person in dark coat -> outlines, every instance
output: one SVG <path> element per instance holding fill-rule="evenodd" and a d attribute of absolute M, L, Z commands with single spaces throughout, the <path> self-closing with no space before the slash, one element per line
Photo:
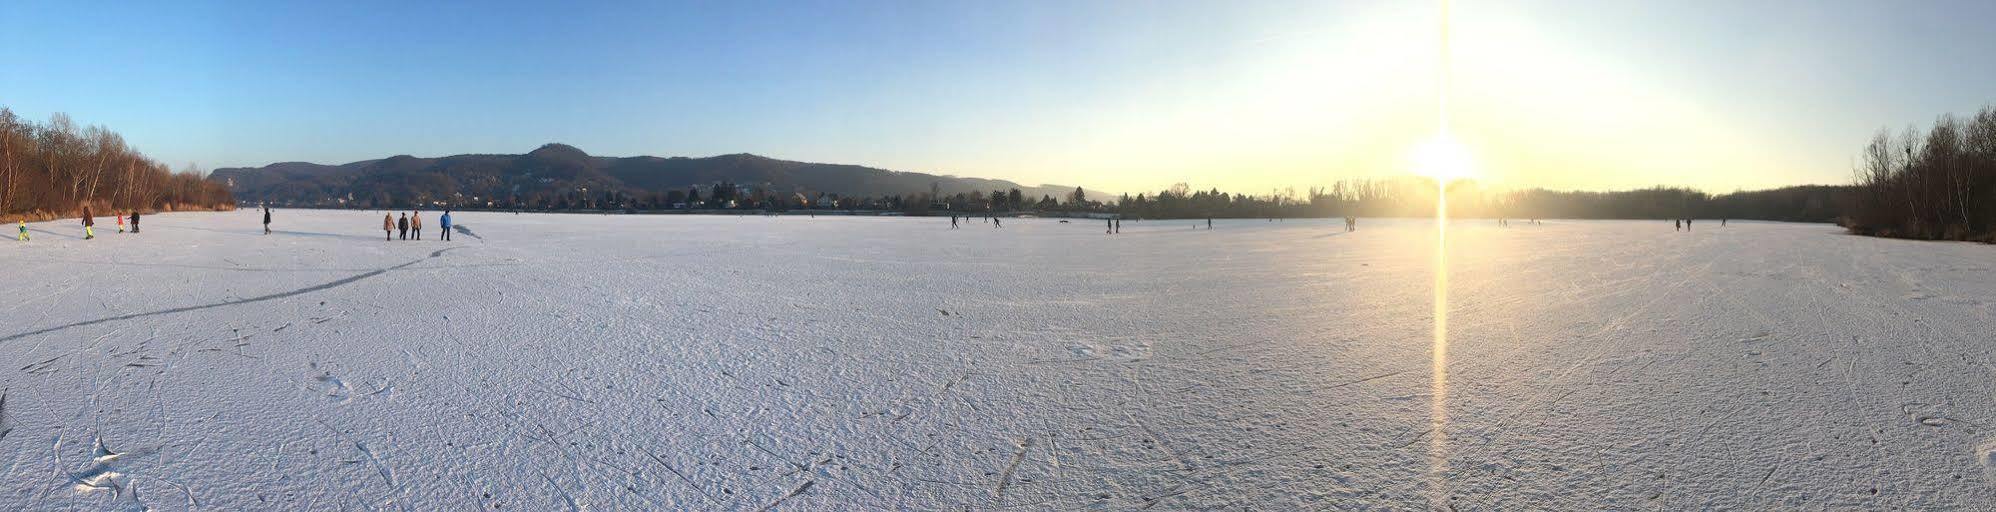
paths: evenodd
<path fill-rule="evenodd" d="M 138 210 L 133 210 L 130 216 L 130 221 L 131 233 L 136 234 L 140 232 L 140 225 L 139 225 L 141 216 Z"/>
<path fill-rule="evenodd" d="M 82 209 L 81 213 L 82 217 L 81 222 L 84 228 L 85 235 L 84 240 L 94 239 L 94 219 L 90 207 L 86 205 Z"/>
<path fill-rule="evenodd" d="M 266 205 L 263 209 L 263 220 L 264 234 L 266 235 L 271 234 L 270 225 L 272 221 L 272 213 L 269 207 Z"/>
<path fill-rule="evenodd" d="M 403 216 L 398 219 L 397 224 L 401 240 L 408 240 L 409 228 L 409 220 L 407 214 L 403 214 Z"/>

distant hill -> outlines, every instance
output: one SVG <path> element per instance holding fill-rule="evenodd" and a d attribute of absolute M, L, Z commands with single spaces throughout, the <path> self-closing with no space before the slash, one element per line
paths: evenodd
<path fill-rule="evenodd" d="M 656 198 L 694 188 L 708 198 L 716 184 L 730 184 L 771 195 L 817 197 L 827 194 L 849 197 L 909 196 L 929 193 L 933 186 L 945 196 L 960 193 L 986 194 L 1018 188 L 1029 200 L 1050 196 L 1064 201 L 1075 187 L 1054 185 L 1027 186 L 1008 181 L 894 171 L 854 165 L 798 162 L 747 154 L 733 154 L 700 158 L 676 157 L 598 157 L 564 144 L 549 144 L 523 155 L 467 154 L 436 158 L 421 158 L 405 155 L 333 165 L 299 162 L 277 163 L 258 168 L 225 168 L 213 170 L 208 179 L 228 185 L 238 202 L 298 205 L 384 207 L 443 201 L 454 204 L 503 204 L 514 199 L 531 204 L 559 197 L 598 198 L 607 194 L 636 198 Z M 1089 190 L 1089 199 L 1108 200 L 1109 195 Z"/>

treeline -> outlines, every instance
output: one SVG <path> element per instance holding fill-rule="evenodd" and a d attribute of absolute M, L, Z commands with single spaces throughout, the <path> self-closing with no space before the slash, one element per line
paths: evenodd
<path fill-rule="evenodd" d="M 1457 182 L 1447 189 L 1450 217 L 1465 218 L 1669 219 L 1674 218 L 1725 218 L 1809 222 L 1834 222 L 1845 208 L 1851 187 L 1815 185 L 1714 195 L 1687 188 L 1655 188 L 1606 192 L 1484 189 L 1474 182 Z M 1372 217 L 1432 217 L 1442 192 L 1432 180 L 1411 177 L 1385 180 L 1343 180 L 1326 187 L 1312 188 L 1300 196 L 1292 190 L 1279 190 L 1266 195 L 1230 194 L 1219 190 L 1193 191 L 1182 183 L 1155 194 L 1124 195 L 1117 204 L 1104 206 L 1104 211 L 1140 218 L 1189 218 Z"/>
<path fill-rule="evenodd" d="M 231 208 L 232 200 L 225 186 L 204 180 L 197 171 L 174 173 L 165 165 L 148 158 L 129 147 L 120 135 L 101 126 L 78 127 L 66 114 L 54 114 L 47 123 L 26 122 L 10 110 L 0 106 L 0 219 L 44 220 L 76 215 L 88 204 L 99 216 L 130 209 L 146 211 Z"/>
<path fill-rule="evenodd" d="M 1985 107 L 1971 117 L 1942 116 L 1924 133 L 1910 127 L 1896 135 L 1882 128 L 1864 149 L 1860 166 L 1854 171 L 1856 187 L 1851 208 L 1843 220 L 1843 225 L 1856 234 L 1923 239 L 1968 240 L 1996 242 L 1996 107 Z"/>

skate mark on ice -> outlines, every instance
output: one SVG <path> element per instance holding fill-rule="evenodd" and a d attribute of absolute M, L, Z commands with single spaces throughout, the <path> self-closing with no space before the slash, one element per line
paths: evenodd
<path fill-rule="evenodd" d="M 757 512 L 766 512 L 774 508 L 787 500 L 806 492 L 815 485 L 815 480 L 807 480 L 786 494 L 758 509 Z"/>
<path fill-rule="evenodd" d="M 1974 425 L 1974 423 L 1965 421 L 1942 415 L 1939 407 L 1924 403 L 1913 402 L 1901 405 L 1902 414 L 1906 415 L 1908 419 L 1921 425 L 1931 427 L 1939 427 L 1954 423 L 1962 423 Z"/>
<path fill-rule="evenodd" d="M 1990 438 L 1980 443 L 1976 448 L 1976 460 L 1982 467 L 1986 479 L 1992 482 L 1996 482 L 1996 438 Z"/>
<path fill-rule="evenodd" d="M 343 380 L 336 377 L 329 371 L 320 369 L 317 363 L 308 363 L 313 373 L 312 377 L 313 383 L 308 385 L 309 389 L 337 403 L 345 403 L 351 400 L 355 395 L 351 387 Z"/>
<path fill-rule="evenodd" d="M 1002 473 L 999 481 L 993 491 L 994 499 L 1002 500 L 1004 492 L 1013 480 L 1013 476 L 1033 442 L 1033 438 L 1028 437 L 1016 444 L 1010 461 Z"/>
<path fill-rule="evenodd" d="M 425 258 L 414 260 L 390 267 L 379 269 L 318 285 L 256 297 L 232 300 L 209 304 L 190 306 L 101 318 L 50 327 L 0 338 L 0 343 L 72 328 L 125 320 L 246 304 L 287 298 L 343 286 L 393 271 L 400 270 L 437 257 L 456 247 L 437 250 Z"/>
<path fill-rule="evenodd" d="M 79 470 L 69 472 L 65 475 L 77 493 L 110 492 L 114 502 L 122 504 L 118 509 L 135 510 L 151 510 L 140 498 L 132 469 L 127 464 L 131 459 L 150 454 L 154 449 L 147 449 L 119 452 L 109 449 L 100 436 L 92 436 L 92 446 L 89 464 Z M 63 438 L 58 435 L 54 449 L 59 455 Z M 58 466 L 63 468 L 60 458 L 58 454 Z"/>
<path fill-rule="evenodd" d="M 392 469 L 364 443 L 353 437 L 346 432 L 335 428 L 318 418 L 313 418 L 313 420 L 351 444 L 365 456 L 365 460 L 346 460 L 341 462 L 350 464 L 362 462 L 370 463 L 390 489 L 399 489 L 396 483 Z"/>

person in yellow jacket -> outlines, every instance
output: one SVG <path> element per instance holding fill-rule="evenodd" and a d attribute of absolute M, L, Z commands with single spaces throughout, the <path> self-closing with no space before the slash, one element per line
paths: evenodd
<path fill-rule="evenodd" d="M 29 241 L 28 229 L 23 219 L 19 223 L 19 229 L 17 237 L 17 241 Z"/>

